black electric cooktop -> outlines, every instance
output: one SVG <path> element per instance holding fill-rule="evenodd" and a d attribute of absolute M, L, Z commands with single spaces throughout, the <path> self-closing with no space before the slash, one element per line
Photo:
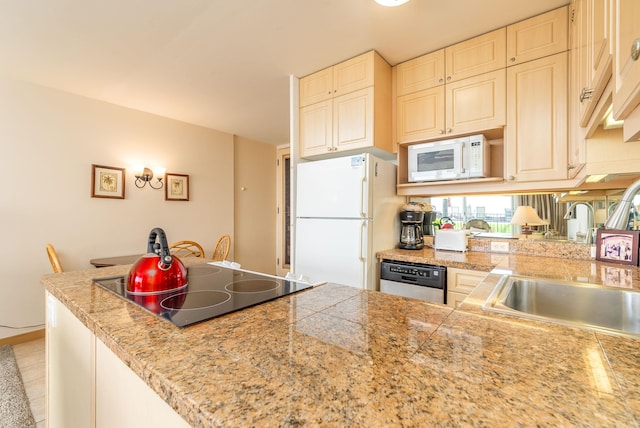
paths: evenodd
<path fill-rule="evenodd" d="M 201 264 L 188 267 L 187 286 L 181 289 L 160 293 L 129 294 L 126 289 L 127 275 L 93 279 L 93 282 L 106 289 L 159 316 L 167 319 L 177 326 L 183 327 L 297 292 L 314 286 L 308 283 L 210 264 Z"/>

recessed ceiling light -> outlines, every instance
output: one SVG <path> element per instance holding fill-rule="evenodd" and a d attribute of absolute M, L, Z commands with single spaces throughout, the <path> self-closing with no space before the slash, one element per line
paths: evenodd
<path fill-rule="evenodd" d="M 408 2 L 410 0 L 375 0 L 376 2 L 377 3 L 383 6 L 392 7 L 401 5 Z"/>

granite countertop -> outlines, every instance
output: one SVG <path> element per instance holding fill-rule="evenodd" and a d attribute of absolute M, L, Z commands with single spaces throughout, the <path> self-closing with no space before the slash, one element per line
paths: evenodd
<path fill-rule="evenodd" d="M 487 271 L 487 277 L 457 310 L 446 306 L 333 284 L 327 284 L 182 329 L 139 308 L 91 283 L 97 269 L 42 276 L 42 284 L 192 426 L 493 426 L 640 426 L 640 344 L 639 340 L 500 315 L 482 311 L 480 305 L 503 271 L 565 279 L 586 277 L 594 282 L 606 279 L 606 266 L 592 261 L 473 252 L 460 256 L 424 250 L 421 260 L 435 260 L 453 267 Z M 100 277 L 128 272 L 128 265 L 100 269 Z M 387 256 L 411 258 L 419 255 L 402 254 L 402 250 L 391 250 Z M 637 268 L 624 268 L 632 271 L 634 287 L 638 287 Z"/>

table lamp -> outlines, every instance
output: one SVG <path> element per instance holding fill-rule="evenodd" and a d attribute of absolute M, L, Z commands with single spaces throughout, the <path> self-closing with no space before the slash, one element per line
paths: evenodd
<path fill-rule="evenodd" d="M 511 220 L 511 224 L 518 225 L 522 227 L 521 232 L 524 235 L 530 235 L 533 233 L 529 226 L 536 225 L 542 225 L 546 223 L 538 216 L 536 211 L 533 207 L 529 206 L 518 206 Z"/>

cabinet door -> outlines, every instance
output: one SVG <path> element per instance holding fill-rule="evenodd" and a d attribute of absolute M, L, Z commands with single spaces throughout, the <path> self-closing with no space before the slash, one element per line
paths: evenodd
<path fill-rule="evenodd" d="M 568 9 L 566 6 L 514 24 L 507 27 L 507 65 L 511 66 L 550 55 L 562 52 L 567 50 L 568 42 Z"/>
<path fill-rule="evenodd" d="M 397 142 L 401 143 L 406 142 L 414 142 L 438 136 L 444 133 L 445 123 L 445 87 L 442 85 L 437 87 L 398 97 L 396 101 L 396 120 Z"/>
<path fill-rule="evenodd" d="M 329 68 L 322 70 L 300 79 L 299 87 L 300 91 L 299 97 L 300 99 L 300 107 L 302 107 L 329 99 L 333 96 L 333 67 L 329 67 Z"/>
<path fill-rule="evenodd" d="M 456 307 L 465 299 L 470 292 L 474 290 L 479 283 L 486 277 L 488 273 L 483 271 L 477 271 L 465 269 L 451 268 L 447 268 L 447 306 Z"/>
<path fill-rule="evenodd" d="M 506 27 L 501 29 L 482 35 L 446 48 L 445 49 L 446 83 L 453 82 L 473 76 L 500 69 L 506 67 Z"/>
<path fill-rule="evenodd" d="M 587 126 L 590 120 L 597 103 L 612 75 L 612 53 L 613 49 L 611 33 L 611 0 L 582 0 L 577 17 L 580 21 L 580 48 L 579 52 L 581 56 L 582 78 L 583 85 L 577 95 L 580 101 L 580 126 Z"/>
<path fill-rule="evenodd" d="M 361 89 L 374 85 L 374 60 L 375 52 L 371 51 L 336 65 L 333 68 L 333 96 L 339 96 Z"/>
<path fill-rule="evenodd" d="M 506 86 L 505 69 L 466 79 L 446 85 L 446 126 L 445 133 L 460 134 L 497 128 L 505 125 L 506 119 L 505 110 Z"/>
<path fill-rule="evenodd" d="M 444 49 L 407 61 L 396 66 L 396 94 L 398 97 L 438 86 L 444 84 L 445 63 L 444 60 Z"/>
<path fill-rule="evenodd" d="M 614 85 L 613 110 L 615 119 L 624 119 L 640 102 L 640 57 L 634 60 L 631 54 L 632 46 L 637 45 L 640 41 L 640 0 L 615 0 L 615 32 L 614 49 L 615 53 L 614 68 Z"/>
<path fill-rule="evenodd" d="M 504 140 L 507 179 L 522 181 L 535 181 L 567 179 L 567 52 L 508 68 L 507 74 L 507 108 L 508 114 Z"/>
<path fill-rule="evenodd" d="M 50 294 L 46 292 L 47 300 L 46 304 L 47 316 L 46 334 L 47 394 L 46 418 L 48 426 L 52 428 L 79 427 L 94 427 L 93 421 L 94 389 L 94 369 L 95 347 L 94 335 L 62 304 Z"/>
<path fill-rule="evenodd" d="M 333 145 L 338 151 L 349 150 L 373 146 L 373 87 L 369 87 L 343 96 L 334 98 L 333 109 L 333 120 L 334 124 L 333 131 Z"/>
<path fill-rule="evenodd" d="M 302 157 L 324 154 L 332 150 L 332 105 L 333 101 L 330 99 L 325 101 L 307 106 L 300 109 L 299 125 L 300 127 L 300 151 Z"/>

